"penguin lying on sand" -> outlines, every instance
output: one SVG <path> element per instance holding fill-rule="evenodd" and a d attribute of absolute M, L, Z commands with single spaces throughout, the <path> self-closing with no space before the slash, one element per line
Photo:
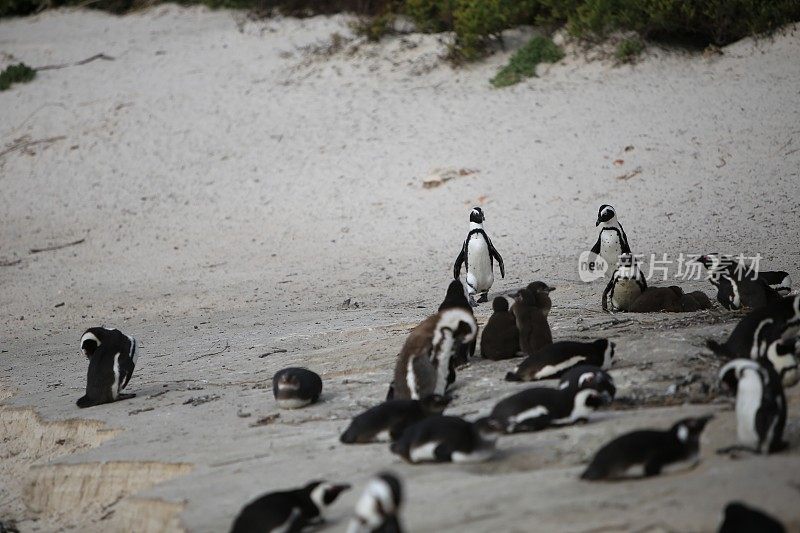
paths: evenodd
<path fill-rule="evenodd" d="M 469 344 L 474 338 L 477 330 L 477 324 L 471 313 L 459 308 L 452 308 L 440 312 L 428 318 L 411 331 L 397 359 L 394 378 L 394 399 L 420 399 L 432 394 L 445 395 L 451 368 L 449 362 L 460 344 Z"/>
<path fill-rule="evenodd" d="M 609 401 L 614 400 L 616 393 L 616 389 L 613 379 L 607 372 L 596 366 L 592 365 L 576 365 L 562 374 L 558 387 L 560 389 L 571 388 L 575 390 L 579 390 L 585 387 L 591 387 L 609 395 Z"/>
<path fill-rule="evenodd" d="M 759 510 L 743 504 L 739 502 L 731 502 L 726 507 L 724 511 L 723 521 L 718 530 L 718 533 L 785 533 L 786 530 L 782 524 L 774 518 Z"/>
<path fill-rule="evenodd" d="M 753 309 L 779 301 L 782 297 L 780 293 L 768 285 L 766 281 L 762 279 L 744 279 L 738 280 L 724 274 L 719 280 L 717 298 L 721 305 L 727 309 L 734 310 L 745 308 Z"/>
<path fill-rule="evenodd" d="M 488 301 L 488 292 L 494 282 L 493 265 L 493 260 L 497 260 L 502 277 L 504 277 L 504 268 L 503 259 L 494 247 L 483 227 L 485 217 L 480 207 L 474 207 L 470 214 L 470 230 L 463 244 L 461 251 L 456 259 L 454 266 L 454 278 L 459 279 L 462 263 L 466 271 L 466 278 L 470 299 L 477 293 L 479 297 L 477 303 Z"/>
<path fill-rule="evenodd" d="M 596 226 L 602 225 L 598 238 L 594 246 L 592 247 L 591 252 L 601 257 L 609 265 L 605 275 L 610 276 L 617 268 L 620 256 L 624 254 L 631 254 L 631 250 L 624 230 L 618 220 L 614 208 L 608 204 L 604 204 L 599 207 Z"/>
<path fill-rule="evenodd" d="M 536 281 L 519 291 L 515 302 L 510 310 L 514 314 L 519 335 L 520 351 L 524 354 L 529 355 L 535 353 L 544 347 L 552 343 L 552 335 L 547 318 L 552 305 L 549 293 L 556 289 L 540 281 Z"/>
<path fill-rule="evenodd" d="M 483 329 L 480 344 L 482 358 L 493 360 L 500 360 L 518 357 L 520 353 L 519 331 L 516 324 L 516 317 L 510 311 L 509 297 L 503 296 L 496 296 L 493 301 L 493 312 Z"/>
<path fill-rule="evenodd" d="M 654 430 L 640 430 L 625 434 L 612 440 L 599 450 L 581 476 L 585 480 L 599 480 L 625 477 L 633 467 L 643 467 L 643 476 L 647 477 L 660 474 L 663 468 L 681 462 L 697 463 L 699 454 L 699 439 L 703 429 L 712 416 L 682 419 L 666 431 Z"/>
<path fill-rule="evenodd" d="M 273 377 L 273 393 L 279 407 L 287 409 L 301 408 L 318 401 L 322 388 L 322 381 L 319 375 L 308 369 L 296 367 L 290 367 L 278 371 Z"/>
<path fill-rule="evenodd" d="M 401 533 L 402 529 L 398 517 L 403 498 L 401 482 L 396 475 L 388 472 L 382 472 L 370 480 L 361 497 L 356 504 L 355 515 L 349 525 L 347 533 Z"/>
<path fill-rule="evenodd" d="M 299 489 L 269 493 L 262 496 L 251 502 L 242 509 L 232 526 L 231 533 L 300 532 L 307 526 L 319 523 L 324 521 L 323 511 L 335 501 L 342 492 L 351 488 L 348 484 L 331 484 L 324 481 L 315 481 Z"/>
<path fill-rule="evenodd" d="M 399 438 L 407 427 L 429 416 L 443 413 L 451 398 L 436 395 L 432 395 L 420 400 L 390 400 L 369 409 L 353 418 L 350 424 L 340 438 L 341 442 L 347 444 L 375 442 L 383 432 L 388 432 L 388 437 L 392 440 Z"/>
<path fill-rule="evenodd" d="M 556 378 L 574 366 L 588 364 L 607 370 L 613 362 L 615 344 L 606 339 L 598 339 L 593 342 L 561 341 L 549 345 L 527 358 L 512 372 L 507 373 L 505 381 L 529 381 Z"/>
<path fill-rule="evenodd" d="M 81 338 L 81 350 L 89 360 L 87 376 L 86 394 L 75 402 L 79 408 L 84 408 L 134 397 L 136 395 L 120 393 L 128 384 L 132 376 L 138 356 L 136 339 L 126 335 L 117 330 L 103 327 L 93 327 L 85 331 Z"/>
<path fill-rule="evenodd" d="M 783 439 L 787 410 L 785 397 L 779 377 L 770 364 L 763 366 L 750 359 L 736 359 L 726 364 L 720 371 L 719 379 L 736 393 L 736 408 L 738 445 L 720 450 L 720 453 L 742 450 L 758 453 L 774 453 L 785 449 L 788 445 Z"/>
<path fill-rule="evenodd" d="M 718 287 L 724 275 L 735 281 L 740 281 L 746 279 L 763 281 L 782 296 L 787 296 L 791 291 L 792 281 L 788 273 L 784 271 L 757 271 L 740 262 L 737 258 L 729 255 L 714 253 L 710 253 L 699 257 L 697 261 L 708 270 L 708 279 L 713 285 Z M 724 305 L 726 303 L 719 301 Z"/>
<path fill-rule="evenodd" d="M 497 436 L 502 429 L 493 421 L 488 418 L 483 418 L 471 423 L 459 417 L 439 415 L 427 418 L 407 428 L 399 439 L 393 442 L 390 447 L 391 452 L 411 463 L 428 462 L 452 462 L 461 463 L 486 461 L 494 455 Z"/>
<path fill-rule="evenodd" d="M 589 415 L 596 409 L 611 402 L 613 391 L 613 382 L 610 390 L 607 388 L 608 382 L 594 382 L 594 373 L 588 372 L 584 374 L 580 386 L 554 389 L 543 387 L 529 388 L 505 398 L 495 405 L 490 415 L 491 419 L 496 420 L 506 433 L 512 433 L 526 431 L 537 431 L 547 427 L 568 425 L 581 421 L 588 421 Z"/>

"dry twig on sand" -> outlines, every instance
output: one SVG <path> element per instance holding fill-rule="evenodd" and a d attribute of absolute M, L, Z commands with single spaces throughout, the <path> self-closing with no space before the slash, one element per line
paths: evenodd
<path fill-rule="evenodd" d="M 81 239 L 67 243 L 63 244 L 57 245 L 41 248 L 33 248 L 28 251 L 32 254 L 38 253 L 57 250 L 76 245 L 83 243 L 86 239 L 82 237 Z"/>
<path fill-rule="evenodd" d="M 60 69 L 69 67 L 74 66 L 78 66 L 83 65 L 96 60 L 101 59 L 109 61 L 113 61 L 115 58 L 107 55 L 103 53 L 100 53 L 85 59 L 76 62 L 50 65 L 35 68 L 36 71 L 51 70 Z"/>

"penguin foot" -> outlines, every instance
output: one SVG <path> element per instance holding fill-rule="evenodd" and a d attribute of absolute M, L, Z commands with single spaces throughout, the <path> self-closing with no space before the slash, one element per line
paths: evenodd
<path fill-rule="evenodd" d="M 740 452 L 745 452 L 751 454 L 759 454 L 758 450 L 746 446 L 738 445 L 734 445 L 726 447 L 717 449 L 716 452 L 719 455 L 728 455 L 732 459 L 738 459 L 742 456 Z"/>
<path fill-rule="evenodd" d="M 488 302 L 488 293 L 482 293 L 478 300 L 477 299 L 477 303 L 484 303 Z"/>
<path fill-rule="evenodd" d="M 120 401 L 133 398 L 136 397 L 136 393 L 120 393 L 117 398 L 116 401 Z"/>

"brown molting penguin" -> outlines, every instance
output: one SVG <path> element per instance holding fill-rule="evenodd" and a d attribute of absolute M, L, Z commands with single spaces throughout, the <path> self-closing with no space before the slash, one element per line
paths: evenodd
<path fill-rule="evenodd" d="M 685 294 L 681 288 L 676 286 L 668 287 L 649 287 L 637 298 L 633 302 L 630 306 L 629 311 L 634 312 L 683 312 L 707 309 L 711 307 L 711 301 L 705 294 L 700 291 L 695 291 L 691 293 Z"/>
<path fill-rule="evenodd" d="M 552 343 L 552 334 L 547 319 L 552 304 L 548 293 L 556 289 L 540 281 L 530 284 L 519 292 L 518 296 L 511 310 L 515 317 L 519 335 L 520 351 L 528 355 L 536 353 L 540 349 Z"/>
<path fill-rule="evenodd" d="M 503 296 L 497 296 L 493 301 L 493 313 L 484 327 L 480 343 L 482 358 L 493 360 L 501 360 L 516 357 L 520 355 L 519 331 L 516 322 L 516 318 L 510 311 L 509 297 Z"/>

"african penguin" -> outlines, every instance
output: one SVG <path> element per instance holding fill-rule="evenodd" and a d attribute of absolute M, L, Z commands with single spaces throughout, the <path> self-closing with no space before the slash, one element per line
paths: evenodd
<path fill-rule="evenodd" d="M 560 379 L 558 389 L 565 389 L 570 388 L 576 390 L 588 387 L 594 388 L 608 395 L 609 401 L 614 400 L 616 393 L 616 388 L 612 377 L 607 372 L 596 366 L 592 365 L 577 365 L 563 373 Z"/>
<path fill-rule="evenodd" d="M 633 303 L 647 288 L 646 279 L 638 264 L 630 254 L 621 254 L 619 266 L 614 271 L 603 293 L 602 300 L 602 310 L 607 311 L 629 311 Z"/>
<path fill-rule="evenodd" d="M 751 311 L 740 320 L 724 343 L 720 343 L 712 339 L 708 339 L 706 343 L 708 348 L 718 355 L 730 358 L 746 358 L 757 359 L 765 354 L 772 342 L 783 337 L 787 338 L 797 336 L 800 325 L 800 295 L 784 298 L 769 305 Z"/>
<path fill-rule="evenodd" d="M 762 511 L 743 504 L 739 502 L 729 502 L 725 508 L 722 522 L 717 533 L 785 533 L 786 530 L 780 522 Z"/>
<path fill-rule="evenodd" d="M 79 408 L 83 408 L 124 399 L 132 398 L 136 395 L 120 393 L 128 384 L 132 376 L 138 357 L 136 340 L 132 337 L 124 334 L 116 329 L 101 327 L 94 327 L 86 330 L 81 337 L 81 350 L 89 360 L 87 376 L 86 394 L 75 402 Z"/>
<path fill-rule="evenodd" d="M 474 300 L 474 294 L 480 294 L 477 303 L 488 301 L 488 292 L 494 282 L 493 265 L 493 260 L 497 260 L 502 277 L 504 277 L 504 266 L 503 259 L 494 247 L 483 227 L 485 216 L 480 207 L 474 207 L 470 214 L 470 230 L 464 242 L 454 265 L 454 278 L 459 279 L 462 263 L 466 271 L 466 278 L 470 299 Z"/>
<path fill-rule="evenodd" d="M 389 440 L 396 440 L 402 433 L 404 429 L 428 416 L 442 413 L 450 401 L 450 398 L 436 395 L 431 395 L 419 400 L 390 400 L 373 407 L 354 417 L 348 427 L 341 435 L 340 440 L 343 444 L 365 443 L 377 441 L 383 432 L 388 432 Z"/>
<path fill-rule="evenodd" d="M 700 434 L 712 415 L 695 418 L 687 418 L 679 421 L 668 430 L 639 430 L 628 433 L 614 439 L 599 449 L 581 477 L 585 480 L 600 480 L 627 477 L 635 467 L 643 467 L 643 477 L 659 475 L 666 466 L 675 466 L 686 461 L 693 466 L 699 461 Z"/>
<path fill-rule="evenodd" d="M 719 450 L 721 453 L 738 450 L 745 450 L 757 453 L 775 453 L 786 448 L 787 444 L 783 439 L 783 433 L 786 421 L 786 401 L 780 379 L 771 364 L 761 365 L 757 362 L 749 359 L 735 359 L 722 367 L 718 378 L 736 393 L 736 408 L 738 445 Z"/>
<path fill-rule="evenodd" d="M 712 305 L 708 297 L 700 291 L 696 291 L 686 294 L 679 286 L 661 287 L 651 287 L 646 288 L 642 293 L 629 307 L 628 311 L 641 313 L 648 312 L 680 312 L 695 311 L 710 308 Z"/>
<path fill-rule="evenodd" d="M 800 373 L 798 370 L 798 361 L 796 355 L 800 346 L 800 337 L 792 337 L 785 339 L 779 339 L 772 342 L 768 347 L 766 351 L 766 356 L 780 378 L 784 388 L 793 387 L 800 379 Z"/>
<path fill-rule="evenodd" d="M 426 418 L 406 429 L 400 438 L 392 443 L 390 447 L 391 452 L 411 463 L 430 462 L 452 462 L 461 463 L 486 461 L 494 455 L 497 435 L 502 430 L 496 422 L 488 418 L 483 418 L 471 423 L 459 417 L 439 415 Z"/>
<path fill-rule="evenodd" d="M 598 339 L 592 342 L 559 341 L 543 348 L 533 355 L 529 356 L 512 372 L 507 373 L 505 381 L 528 381 L 557 378 L 565 372 L 575 366 L 588 364 L 604 369 L 609 369 L 613 362 L 615 343 L 605 339 Z"/>
<path fill-rule="evenodd" d="M 620 256 L 624 254 L 631 254 L 631 252 L 625 232 L 617 218 L 616 213 L 613 207 L 607 204 L 602 204 L 599 209 L 596 223 L 596 227 L 602 225 L 597 241 L 590 251 L 596 255 L 599 255 L 608 264 L 606 276 L 610 276 L 617 268 Z"/>
<path fill-rule="evenodd" d="M 458 308 L 444 310 L 429 317 L 411 331 L 398 357 L 395 369 L 393 398 L 398 399 L 420 399 L 432 394 L 445 395 L 451 369 L 449 362 L 459 345 L 470 343 L 475 337 L 477 325 L 471 313 Z"/>
<path fill-rule="evenodd" d="M 438 311 L 455 308 L 464 309 L 474 316 L 474 313 L 469 302 L 467 290 L 464 284 L 459 279 L 455 279 L 450 282 L 444 299 L 440 305 Z M 468 362 L 468 357 L 474 356 L 477 340 L 477 322 L 476 325 L 476 335 L 470 343 L 460 345 L 451 359 L 451 366 L 453 370 L 448 377 L 448 383 L 452 383 L 455 377 L 455 373 L 454 369 L 464 365 Z"/>
<path fill-rule="evenodd" d="M 611 398 L 609 393 L 590 383 L 591 378 L 587 378 L 581 387 L 571 387 L 554 389 L 542 387 L 529 388 L 505 398 L 495 405 L 490 415 L 491 419 L 496 420 L 506 433 L 541 430 L 547 427 L 568 425 L 581 421 L 588 421 L 589 415 L 596 409 L 610 402 Z"/>
<path fill-rule="evenodd" d="M 717 286 L 717 299 L 724 308 L 734 310 L 745 308 L 755 309 L 778 301 L 783 297 L 776 290 L 771 287 L 762 279 L 743 279 L 739 280 L 727 275 L 722 275 Z"/>
<path fill-rule="evenodd" d="M 347 533 L 401 533 L 402 529 L 398 516 L 403 499 L 401 483 L 397 476 L 389 472 L 383 472 L 372 478 L 368 483 L 361 497 L 356 504 L 354 517 L 350 522 Z"/>
<path fill-rule="evenodd" d="M 305 368 L 289 367 L 278 371 L 273 377 L 273 393 L 278 406 L 285 409 L 301 408 L 318 401 L 322 388 L 322 381 L 319 375 L 312 371 Z"/>
<path fill-rule="evenodd" d="M 350 488 L 349 484 L 331 484 L 324 481 L 314 481 L 302 488 L 265 494 L 246 505 L 240 512 L 233 524 L 231 533 L 300 532 L 307 526 L 319 523 L 324 521 L 323 511 L 335 501 L 342 492 Z"/>
<path fill-rule="evenodd" d="M 519 331 L 516 324 L 516 317 L 510 311 L 510 297 L 504 296 L 496 296 L 493 301 L 493 312 L 483 329 L 480 342 L 481 358 L 493 360 L 502 360 L 516 357 L 520 355 Z"/>
<path fill-rule="evenodd" d="M 520 290 L 514 303 L 511 308 L 512 315 L 514 314 L 519 335 L 520 351 L 526 355 L 534 354 L 544 347 L 552 343 L 552 334 L 547 319 L 552 303 L 549 295 L 555 288 L 549 286 L 543 282 L 537 281 Z"/>
<path fill-rule="evenodd" d="M 782 296 L 788 295 L 791 291 L 792 282 L 788 273 L 784 271 L 758 271 L 754 269 L 750 271 L 749 267 L 732 256 L 718 253 L 710 253 L 698 257 L 697 261 L 707 269 L 708 273 L 707 279 L 715 286 L 719 286 L 720 279 L 725 275 L 738 281 L 745 279 L 762 280 Z"/>

